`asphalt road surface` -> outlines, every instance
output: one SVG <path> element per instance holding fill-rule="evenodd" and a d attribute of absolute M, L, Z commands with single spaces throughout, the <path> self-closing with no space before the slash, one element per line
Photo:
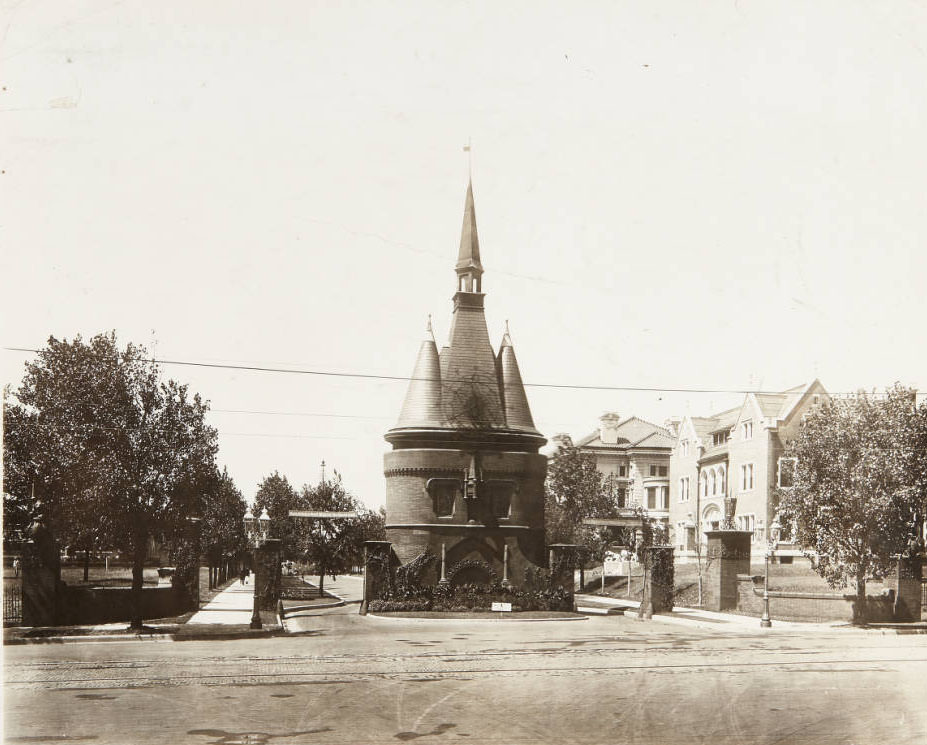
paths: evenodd
<path fill-rule="evenodd" d="M 238 641 L 89 643 L 5 647 L 5 743 L 76 743 L 243 745 L 322 743 L 455 743 L 514 745 L 544 743 L 814 744 L 927 744 L 927 636 L 834 632 L 793 635 L 775 631 L 735 635 L 620 617 L 555 622 L 469 621 L 414 621 L 357 617 L 355 604 L 288 622 L 304 632 L 289 637 Z"/>

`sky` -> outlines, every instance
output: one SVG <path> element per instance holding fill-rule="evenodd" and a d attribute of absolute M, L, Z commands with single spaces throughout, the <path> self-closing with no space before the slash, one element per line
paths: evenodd
<path fill-rule="evenodd" d="M 927 274 L 927 6 L 917 2 L 629 2 L 299 2 L 3 0 L 0 5 L 0 346 L 36 349 L 48 340 L 115 330 L 121 342 L 145 343 L 158 359 L 398 377 L 410 375 L 430 313 L 439 345 L 447 338 L 468 169 L 472 171 L 490 337 L 497 348 L 507 319 L 523 378 L 529 384 L 610 387 L 614 390 L 527 387 L 535 422 L 544 435 L 592 433 L 606 410 L 662 423 L 668 416 L 704 415 L 739 403 L 743 390 L 781 390 L 819 378 L 829 391 L 883 388 L 897 381 L 927 391 L 924 285 Z M 209 399 L 220 440 L 219 458 L 249 500 L 263 477 L 277 470 L 296 485 L 320 480 L 322 460 L 370 508 L 384 503 L 383 435 L 398 417 L 407 382 L 373 378 L 261 372 L 164 364 L 163 371 Z M 0 382 L 18 388 L 29 353 L 0 350 Z"/>

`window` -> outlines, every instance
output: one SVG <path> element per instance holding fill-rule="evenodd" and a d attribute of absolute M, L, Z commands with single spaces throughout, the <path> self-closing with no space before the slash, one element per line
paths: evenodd
<path fill-rule="evenodd" d="M 679 502 L 685 502 L 689 500 L 689 477 L 683 477 L 679 479 Z"/>
<path fill-rule="evenodd" d="M 717 493 L 716 489 L 717 489 L 715 470 L 710 470 L 708 477 L 708 489 L 709 493 L 713 495 Z"/>
<path fill-rule="evenodd" d="M 741 467 L 741 472 L 742 478 L 741 489 L 745 491 L 752 490 L 754 485 L 754 464 L 743 464 Z"/>
<path fill-rule="evenodd" d="M 680 454 L 683 456 L 688 456 L 689 452 L 689 444 L 688 440 L 682 440 L 680 443 Z"/>
<path fill-rule="evenodd" d="M 664 477 L 666 477 L 668 472 L 667 467 L 668 466 L 659 466 L 658 471 L 659 476 Z"/>
<path fill-rule="evenodd" d="M 659 487 L 647 487 L 646 491 L 647 509 L 654 510 L 663 510 L 667 509 L 666 500 L 667 489 L 664 485 Z"/>
<path fill-rule="evenodd" d="M 627 466 L 623 465 L 619 465 L 621 466 L 618 466 L 618 473 L 619 477 L 626 477 L 627 473 Z"/>
<path fill-rule="evenodd" d="M 741 423 L 741 433 L 742 439 L 747 440 L 752 439 L 753 435 L 753 421 L 746 421 Z"/>
<path fill-rule="evenodd" d="M 619 488 L 617 491 L 617 505 L 619 508 L 623 508 L 627 506 L 627 488 Z"/>
<path fill-rule="evenodd" d="M 708 497 L 707 486 L 707 474 L 703 471 L 700 475 L 700 489 L 702 497 Z"/>
<path fill-rule="evenodd" d="M 426 489 L 433 501 L 433 508 L 436 515 L 440 517 L 449 517 L 453 515 L 455 502 L 458 495 L 461 489 L 461 481 L 454 479 L 431 479 L 427 482 Z"/>
<path fill-rule="evenodd" d="M 790 488 L 794 486 L 795 471 L 797 464 L 797 459 L 792 457 L 780 457 L 778 460 L 777 479 L 777 483 L 780 488 Z"/>
<path fill-rule="evenodd" d="M 739 530 L 754 532 L 754 537 L 755 539 L 756 524 L 755 515 L 750 514 L 736 516 L 736 525 Z"/>
<path fill-rule="evenodd" d="M 712 438 L 712 445 L 716 447 L 724 444 L 729 438 L 729 430 L 722 431 L 713 433 Z"/>
<path fill-rule="evenodd" d="M 650 465 L 649 470 L 649 474 L 652 478 L 653 477 L 657 475 L 657 466 L 653 465 Z"/>
<path fill-rule="evenodd" d="M 508 481 L 489 481 L 487 484 L 487 489 L 490 495 L 493 513 L 496 518 L 508 518 L 510 514 L 511 499 L 515 486 L 514 482 Z"/>

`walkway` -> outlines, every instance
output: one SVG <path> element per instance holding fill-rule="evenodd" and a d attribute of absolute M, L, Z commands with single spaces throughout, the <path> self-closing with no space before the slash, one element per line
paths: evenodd
<path fill-rule="evenodd" d="M 253 610 L 254 594 L 253 575 L 251 575 L 249 584 L 241 585 L 237 579 L 230 586 L 218 594 L 200 610 L 189 619 L 187 625 L 200 624 L 244 625 L 250 624 Z"/>
<path fill-rule="evenodd" d="M 337 579 L 333 581 L 330 576 L 325 578 L 324 587 L 324 591 L 334 595 L 348 603 L 359 602 L 363 599 L 363 577 L 355 575 L 340 575 Z M 318 576 L 313 576 L 313 586 L 317 586 Z M 310 575 L 306 575 L 306 579 L 310 579 Z"/>

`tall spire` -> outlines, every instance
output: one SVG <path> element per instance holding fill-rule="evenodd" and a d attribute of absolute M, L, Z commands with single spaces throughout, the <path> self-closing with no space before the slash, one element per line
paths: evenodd
<path fill-rule="evenodd" d="M 481 277 L 483 273 L 483 267 L 480 260 L 479 244 L 472 187 L 472 181 L 468 183 L 458 259 L 455 267 L 458 277 L 458 291 L 467 292 L 481 292 Z"/>

